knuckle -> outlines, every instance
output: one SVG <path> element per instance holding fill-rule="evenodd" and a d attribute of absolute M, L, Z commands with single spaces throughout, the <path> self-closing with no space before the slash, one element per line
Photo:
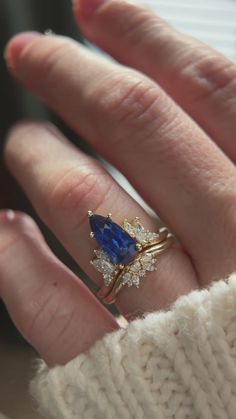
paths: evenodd
<path fill-rule="evenodd" d="M 235 64 L 225 59 L 220 59 L 217 55 L 208 55 L 203 56 L 194 62 L 191 62 L 187 64 L 182 72 L 182 76 L 190 80 L 191 95 L 190 96 L 194 102 L 198 102 L 202 100 L 217 96 L 223 99 L 227 94 L 227 97 L 235 97 L 236 85 L 236 68 Z"/>
<path fill-rule="evenodd" d="M 47 325 L 49 318 L 52 319 L 55 315 L 55 308 L 53 311 L 53 304 L 52 304 L 53 297 L 48 289 L 47 295 L 42 289 L 35 295 L 28 296 L 28 303 L 26 307 L 24 307 L 25 313 L 25 317 L 28 321 L 25 324 L 23 332 L 29 341 L 34 342 L 36 336 L 42 332 L 42 326 L 45 330 L 45 325 Z"/>
<path fill-rule="evenodd" d="M 153 85 L 150 86 L 146 80 L 139 77 L 133 77 L 130 74 L 126 77 L 116 77 L 101 83 L 93 92 L 92 105 L 103 111 L 109 111 L 109 113 L 114 115 L 119 122 L 124 122 L 133 118 L 135 118 L 147 111 L 155 99 L 157 94 L 153 95 Z"/>
<path fill-rule="evenodd" d="M 161 90 L 154 83 L 132 71 L 106 78 L 93 88 L 89 100 L 93 115 L 97 118 L 98 125 L 101 118 L 101 113 L 104 117 L 104 114 L 109 116 L 109 120 L 124 127 L 129 126 L 129 128 L 137 130 L 145 128 L 151 124 L 160 116 L 157 111 L 156 102 L 161 100 L 162 96 Z M 114 136 L 117 134 L 114 131 Z"/>
<path fill-rule="evenodd" d="M 73 169 L 66 173 L 56 184 L 52 191 L 50 198 L 50 202 L 53 208 L 60 209 L 73 209 L 78 206 L 78 202 L 82 203 L 88 201 L 90 195 L 93 191 L 96 186 L 97 182 L 97 178 L 95 174 L 91 172 L 87 172 L 83 173 L 77 169 Z"/>
<path fill-rule="evenodd" d="M 28 321 L 25 325 L 24 333 L 31 342 L 35 342 L 36 338 L 41 335 L 42 331 L 46 329 L 48 335 L 53 341 L 55 338 L 55 330 L 57 335 L 61 335 L 66 329 L 70 322 L 72 314 L 72 310 L 68 304 L 67 309 L 63 308 L 63 300 L 68 298 L 66 291 L 57 289 L 55 293 L 55 283 L 50 282 L 45 287 L 35 294 L 30 297 L 26 308 L 27 312 L 24 317 L 28 319 Z"/>
<path fill-rule="evenodd" d="M 77 167 L 70 170 L 57 182 L 55 184 L 49 196 L 49 203 L 52 214 L 55 218 L 55 210 L 70 213 L 68 214 L 77 213 L 76 217 L 78 220 L 78 206 L 81 213 L 84 207 L 86 213 L 92 202 L 98 208 L 110 190 L 112 182 L 105 171 L 101 170 L 93 170 L 90 168 L 85 168 L 83 172 L 81 169 Z"/>

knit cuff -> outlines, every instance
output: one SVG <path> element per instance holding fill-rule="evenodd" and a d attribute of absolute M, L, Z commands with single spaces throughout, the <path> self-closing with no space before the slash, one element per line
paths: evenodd
<path fill-rule="evenodd" d="M 94 344 L 86 354 L 81 354 L 64 366 L 57 366 L 50 369 L 42 362 L 36 377 L 31 384 L 31 393 L 38 403 L 40 411 L 48 418 L 63 419 L 81 418 L 92 419 L 128 419 L 132 418 L 159 419 L 193 419 L 230 418 L 235 419 L 236 403 L 236 273 L 233 273 L 227 280 L 214 283 L 209 290 L 194 291 L 187 296 L 180 297 L 174 305 L 171 311 L 148 314 L 144 319 L 135 320 L 124 329 L 108 334 L 102 339 Z"/>

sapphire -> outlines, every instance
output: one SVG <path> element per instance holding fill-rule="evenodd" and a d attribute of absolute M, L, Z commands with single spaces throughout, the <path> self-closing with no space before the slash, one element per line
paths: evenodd
<path fill-rule="evenodd" d="M 109 217 L 104 217 L 100 215 L 92 214 L 89 219 L 90 221 L 91 230 L 94 234 L 94 236 L 101 248 L 107 255 L 113 264 L 121 265 L 126 265 L 133 261 L 137 255 L 138 251 L 136 247 L 137 242 L 124 230 L 117 224 L 112 221 Z"/>

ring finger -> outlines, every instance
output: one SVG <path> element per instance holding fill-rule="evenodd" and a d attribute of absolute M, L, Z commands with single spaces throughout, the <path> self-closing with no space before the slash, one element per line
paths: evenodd
<path fill-rule="evenodd" d="M 114 221 L 121 223 L 125 218 L 132 219 L 138 216 L 146 228 L 155 230 L 156 226 L 143 210 L 110 176 L 97 162 L 74 147 L 52 126 L 33 123 L 17 125 L 10 134 L 7 145 L 6 154 L 8 165 L 15 176 L 22 185 L 32 202 L 45 222 L 56 234 L 64 245 L 84 270 L 95 282 L 100 283 L 100 277 L 89 263 L 96 243 L 89 239 L 89 227 L 87 217 L 87 210 L 91 209 L 98 214 L 106 215 L 114 211 Z M 188 257 L 180 247 L 173 247 L 158 257 L 157 271 L 151 272 L 143 279 L 139 291 L 135 287 L 127 288 L 118 295 L 117 304 L 119 309 L 125 316 L 130 318 L 142 314 L 147 311 L 166 308 L 180 295 L 188 292 L 197 286 L 196 274 Z M 16 152 L 20 147 L 21 153 Z"/>

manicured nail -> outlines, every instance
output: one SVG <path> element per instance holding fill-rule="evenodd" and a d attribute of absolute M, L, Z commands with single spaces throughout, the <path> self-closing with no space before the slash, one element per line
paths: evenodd
<path fill-rule="evenodd" d="M 87 18 L 91 16 L 98 8 L 100 6 L 107 0 L 72 0 L 75 12 L 82 16 Z"/>
<path fill-rule="evenodd" d="M 6 60 L 8 68 L 12 70 L 14 70 L 16 66 L 17 62 L 17 61 L 25 47 L 33 40 L 41 36 L 42 36 L 42 34 L 35 32 L 25 32 L 27 33 L 22 33 L 13 37 L 7 44 L 5 49 L 4 56 Z"/>

